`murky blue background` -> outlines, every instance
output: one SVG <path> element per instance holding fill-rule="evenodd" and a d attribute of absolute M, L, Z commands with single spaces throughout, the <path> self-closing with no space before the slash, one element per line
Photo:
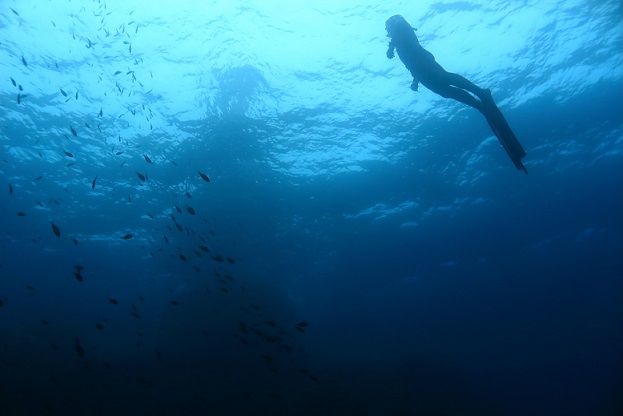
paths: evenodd
<path fill-rule="evenodd" d="M 5 1 L 0 4 L 0 409 L 2 415 L 60 414 L 67 415 L 222 415 L 618 415 L 623 411 L 623 16 L 620 1 L 342 1 L 195 1 Z M 527 152 L 524 162 L 530 175 L 517 171 L 479 113 L 422 88 L 413 93 L 409 74 L 400 61 L 386 59 L 385 19 L 399 12 L 416 28 L 420 41 L 444 67 L 490 89 Z"/>

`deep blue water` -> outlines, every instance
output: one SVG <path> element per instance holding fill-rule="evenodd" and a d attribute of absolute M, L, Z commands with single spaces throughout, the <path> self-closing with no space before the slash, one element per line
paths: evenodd
<path fill-rule="evenodd" d="M 207 2 L 198 9 L 192 2 L 14 1 L 0 4 L 0 415 L 60 414 L 65 415 L 623 415 L 623 14 L 619 0 L 532 1 L 392 2 Z M 444 67 L 490 89 L 526 151 L 527 174 L 517 171 L 479 113 L 424 89 L 410 91 L 410 75 L 400 61 L 386 59 L 385 19 L 399 12 L 416 28 L 420 41 Z"/>

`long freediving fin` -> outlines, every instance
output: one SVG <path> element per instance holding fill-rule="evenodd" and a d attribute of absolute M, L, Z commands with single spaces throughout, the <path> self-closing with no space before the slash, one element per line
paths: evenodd
<path fill-rule="evenodd" d="M 521 160 L 526 154 L 524 149 L 516 137 L 502 113 L 497 106 L 489 92 L 488 97 L 491 99 L 483 100 L 487 113 L 486 117 L 489 125 L 518 170 L 523 170 L 527 175 L 528 172 Z"/>

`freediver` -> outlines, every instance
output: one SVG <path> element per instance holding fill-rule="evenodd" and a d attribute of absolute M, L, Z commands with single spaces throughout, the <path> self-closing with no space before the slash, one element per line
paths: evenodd
<path fill-rule="evenodd" d="M 483 89 L 462 76 L 445 70 L 441 65 L 437 63 L 432 53 L 426 50 L 421 46 L 413 28 L 401 15 L 394 15 L 386 21 L 387 36 L 391 38 L 387 52 L 387 58 L 392 59 L 396 50 L 400 59 L 411 73 L 413 80 L 410 88 L 414 91 L 418 90 L 419 83 L 445 98 L 451 98 L 468 105 L 476 109 L 483 114 L 492 130 L 517 168 L 528 173 L 521 160 L 526 154 L 523 148 L 508 125 L 504 117 L 493 100 L 489 89 Z"/>

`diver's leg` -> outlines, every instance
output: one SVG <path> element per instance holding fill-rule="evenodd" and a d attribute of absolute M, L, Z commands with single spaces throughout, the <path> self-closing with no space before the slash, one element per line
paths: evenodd
<path fill-rule="evenodd" d="M 437 86 L 438 85 L 433 86 L 425 85 L 429 89 L 445 98 L 450 98 L 456 100 L 474 108 L 481 112 L 486 117 L 485 111 L 486 111 L 485 107 L 482 102 L 478 100 L 472 95 L 467 92 L 463 89 L 452 86 L 448 84 L 449 85 Z"/>
<path fill-rule="evenodd" d="M 483 101 L 492 98 L 489 89 L 483 89 L 479 87 L 475 84 L 464 77 L 458 74 L 454 73 L 446 72 L 446 78 L 448 83 L 456 87 L 464 89 L 474 94 Z"/>
<path fill-rule="evenodd" d="M 488 118 L 487 110 L 488 105 L 492 103 L 490 91 L 482 89 L 465 78 L 457 74 L 448 72 L 439 66 L 436 71 L 428 71 L 420 80 L 422 84 L 432 91 L 446 98 L 451 98 L 470 106 L 476 109 Z"/>

